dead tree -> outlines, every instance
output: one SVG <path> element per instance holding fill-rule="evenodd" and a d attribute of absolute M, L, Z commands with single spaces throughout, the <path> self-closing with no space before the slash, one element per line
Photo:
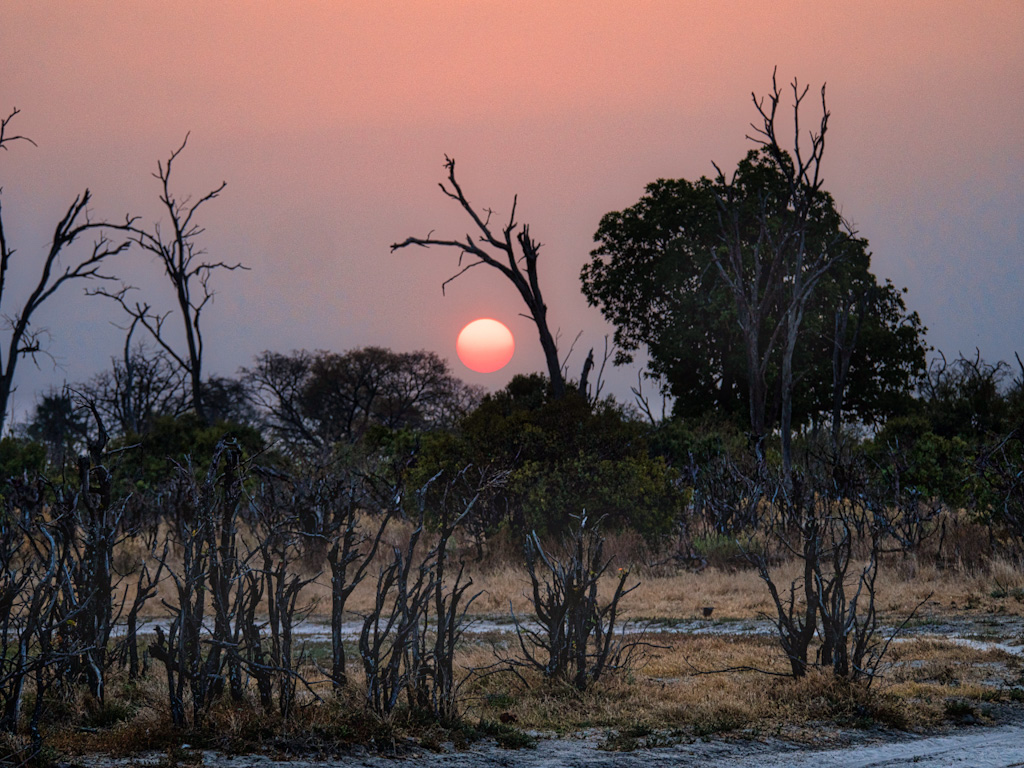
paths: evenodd
<path fill-rule="evenodd" d="M 193 725 L 200 723 L 212 705 L 225 690 L 225 682 L 236 702 L 243 697 L 243 619 L 252 600 L 250 589 L 253 583 L 242 578 L 248 564 L 238 551 L 237 533 L 238 507 L 242 500 L 239 449 L 233 441 L 222 440 L 218 443 L 205 478 L 199 482 L 190 461 L 181 467 L 171 503 L 177 506 L 174 516 L 181 566 L 171 567 L 164 557 L 162 561 L 175 586 L 176 600 L 163 602 L 170 612 L 171 620 L 167 632 L 157 626 L 156 641 L 149 645 L 150 655 L 164 665 L 172 720 L 178 727 L 186 725 L 185 692 L 191 696 Z M 207 638 L 204 622 L 212 613 L 213 629 Z"/>
<path fill-rule="evenodd" d="M 29 295 L 16 311 L 2 309 L 7 292 L 7 274 L 16 251 L 8 242 L 5 231 L 2 205 L 0 205 L 0 308 L 10 333 L 5 356 L 0 352 L 0 428 L 6 419 L 8 401 L 14 389 L 14 379 L 17 363 L 23 356 L 33 356 L 42 351 L 41 340 L 42 329 L 31 327 L 33 315 L 66 283 L 78 280 L 111 280 L 115 277 L 102 271 L 106 260 L 128 248 L 130 240 L 117 241 L 109 238 L 107 232 L 129 233 L 133 231 L 135 219 L 126 216 L 124 223 L 114 224 L 104 220 L 93 220 L 89 208 L 92 193 L 87 189 L 74 199 L 55 226 L 52 240 L 42 259 L 38 278 Z M 20 110 L 14 109 L 6 118 L 0 119 L 0 149 L 6 150 L 8 145 L 20 140 L 35 144 L 28 137 L 10 134 L 10 123 Z M 91 251 L 78 258 L 69 260 L 64 254 L 80 237 L 95 234 Z"/>
<path fill-rule="evenodd" d="M 74 564 L 74 552 L 62 532 L 67 522 L 59 519 L 46 524 L 37 513 L 19 517 L 8 505 L 0 515 L 0 732 L 16 733 L 26 725 L 31 745 L 21 764 L 29 764 L 42 748 L 44 739 L 42 725 L 58 691 L 67 683 L 77 661 L 90 649 L 81 645 L 74 628 L 83 617 L 83 605 L 68 596 L 73 594 L 69 571 Z"/>
<path fill-rule="evenodd" d="M 265 710 L 270 710 L 276 683 L 278 710 L 283 719 L 291 715 L 300 681 L 309 687 L 298 671 L 303 658 L 302 648 L 295 654 L 295 625 L 306 618 L 316 606 L 316 599 L 299 606 L 299 599 L 303 590 L 320 576 L 303 577 L 296 570 L 302 562 L 304 534 L 293 509 L 277 503 L 278 495 L 273 482 L 266 482 L 253 500 L 254 518 L 251 525 L 254 541 L 248 545 L 251 555 L 247 560 L 254 560 L 256 565 L 243 568 L 241 593 L 246 596 L 238 611 L 242 631 L 243 661 L 248 672 L 255 679 L 261 702 Z M 266 596 L 266 619 L 256 617 Z M 263 635 L 269 631 L 269 648 L 264 649 Z"/>
<path fill-rule="evenodd" d="M 346 651 L 344 645 L 344 626 L 347 601 L 354 590 L 364 579 L 376 555 L 383 536 L 395 510 L 387 509 L 368 531 L 360 525 L 362 504 L 367 498 L 365 478 L 348 477 L 336 491 L 336 502 L 325 526 L 324 535 L 329 544 L 327 559 L 331 574 L 331 615 L 332 657 L 331 678 L 337 692 L 342 691 L 348 684 Z"/>
<path fill-rule="evenodd" d="M 746 556 L 756 567 L 770 594 L 775 611 L 771 618 L 776 628 L 776 634 L 794 677 L 804 677 L 811 663 L 810 647 L 818 628 L 821 593 L 817 578 L 826 545 L 823 540 L 822 522 L 817 515 L 813 490 L 806 490 L 800 477 L 789 483 L 776 483 L 773 489 L 769 478 L 760 478 L 763 484 L 753 498 L 766 502 L 761 511 L 761 523 L 767 532 L 770 542 L 779 544 L 783 552 L 797 560 L 801 568 L 801 575 L 780 589 L 772 569 L 772 559 L 766 551 L 749 551 Z"/>
<path fill-rule="evenodd" d="M 133 346 L 131 340 L 137 321 L 128 328 L 121 358 L 112 358 L 111 367 L 95 376 L 87 383 L 79 385 L 78 389 L 90 400 L 94 402 L 101 415 L 106 419 L 115 435 L 144 434 L 150 430 L 156 418 L 162 416 L 177 416 L 186 410 L 190 399 L 188 378 L 175 361 L 161 349 L 151 350 L 141 343 Z"/>
<path fill-rule="evenodd" d="M 476 238 L 468 232 L 463 240 L 434 238 L 431 233 L 424 238 L 411 237 L 391 245 L 391 252 L 412 245 L 424 247 L 438 246 L 460 250 L 459 271 L 442 284 L 442 288 L 472 268 L 483 264 L 498 270 L 517 290 L 528 308 L 528 314 L 522 315 L 536 324 L 554 396 L 560 399 L 565 393 L 565 382 L 555 337 L 550 330 L 547 319 L 547 308 L 542 296 L 538 272 L 538 261 L 541 244 L 530 236 L 529 224 L 519 225 L 515 219 L 517 197 L 514 198 L 508 222 L 498 231 L 491 225 L 492 209 L 485 209 L 482 216 L 467 199 L 455 176 L 455 159 L 445 156 L 445 167 L 448 173 L 448 184 L 439 183 L 441 190 L 449 198 L 457 202 L 469 216 L 477 232 Z M 463 266 L 463 257 L 468 258 L 471 262 Z"/>
<path fill-rule="evenodd" d="M 210 535 L 207 530 L 213 523 L 211 516 L 199 513 L 199 494 L 190 464 L 178 468 L 179 476 L 171 503 L 178 508 L 176 517 L 180 565 L 179 569 L 168 566 L 166 546 L 162 562 L 175 586 L 174 599 L 162 601 L 172 616 L 166 633 L 161 626 L 155 627 L 156 639 L 148 646 L 149 654 L 164 666 L 171 719 L 178 728 L 187 724 L 186 691 L 191 692 L 194 722 L 206 710 L 210 685 L 204 672 L 204 657 L 201 642 L 208 592 L 209 553 L 207 543 Z M 193 510 L 191 514 L 182 514 L 185 509 Z"/>
<path fill-rule="evenodd" d="M 747 192 L 739 186 L 736 172 L 730 181 L 716 165 L 717 184 L 724 189 L 719 198 L 719 244 L 711 249 L 711 259 L 734 298 L 746 352 L 751 424 L 759 455 L 763 455 L 762 443 L 767 433 L 767 377 L 776 349 L 781 348 L 780 378 L 782 459 L 787 478 L 792 470 L 792 416 L 794 383 L 793 360 L 805 309 L 823 275 L 848 253 L 845 244 L 854 234 L 834 211 L 829 196 L 822 189 L 821 167 L 829 118 L 824 85 L 821 90 L 822 116 L 817 131 L 810 131 L 808 148 L 801 142 L 800 107 L 809 90 L 793 81 L 794 144 L 792 153 L 782 148 L 776 131 L 776 116 L 782 96 L 773 73 L 773 88 L 766 100 L 751 94 L 761 120 L 749 138 L 761 147 L 760 155 L 771 162 L 781 188 L 766 185 L 752 209 L 747 200 Z M 831 213 L 838 221 L 828 220 Z"/>
<path fill-rule="evenodd" d="M 164 326 L 172 312 L 159 313 L 147 302 L 131 302 L 128 295 L 132 287 L 124 286 L 116 293 L 100 289 L 94 292 L 116 300 L 131 318 L 146 329 L 157 343 L 187 375 L 190 383 L 192 406 L 202 421 L 208 420 L 203 400 L 203 364 L 204 342 L 201 324 L 202 312 L 215 296 L 209 282 L 214 271 L 221 269 L 231 271 L 248 268 L 239 263 L 213 262 L 204 259 L 205 251 L 198 246 L 198 238 L 206 231 L 193 220 L 204 203 L 217 198 L 226 185 L 225 181 L 195 201 L 189 196 L 179 198 L 170 189 L 172 166 L 187 145 L 187 135 L 180 147 L 171 153 L 166 163 L 158 162 L 158 170 L 153 175 L 161 184 L 160 202 L 166 210 L 170 223 L 170 232 L 165 233 L 158 222 L 151 230 L 132 227 L 133 242 L 145 250 L 157 256 L 174 291 L 177 307 L 181 314 L 185 340 L 185 350 L 178 349 L 168 338 Z"/>
<path fill-rule="evenodd" d="M 1024 472 L 1021 468 L 1024 464 L 1024 422 L 1017 424 L 1008 434 L 1001 436 L 992 444 L 982 447 L 975 461 L 975 470 L 978 480 L 975 502 L 979 510 L 985 510 L 994 522 L 1005 527 L 1019 551 L 1024 550 Z M 1015 386 L 1019 388 L 1024 381 L 1024 377 L 1015 381 Z M 1024 364 L 1020 365 L 1024 375 Z"/>
<path fill-rule="evenodd" d="M 78 458 L 78 487 L 71 491 L 56 488 L 54 510 L 60 513 L 60 528 L 69 557 L 64 585 L 66 602 L 80 615 L 73 628 L 83 652 L 72 666 L 72 673 L 87 680 L 91 694 L 99 701 L 104 701 L 107 672 L 113 661 L 108 647 L 121 607 L 115 600 L 119 582 L 113 566 L 114 549 L 124 538 L 125 500 L 115 501 L 113 495 L 113 476 L 106 466 L 108 434 L 94 403 L 85 404 L 96 422 L 97 438 L 89 441 L 88 453 Z"/>
<path fill-rule="evenodd" d="M 763 473 L 759 482 L 750 486 L 760 504 L 764 549 L 747 551 L 747 559 L 754 564 L 768 589 L 775 609 L 771 618 L 793 677 L 802 677 L 815 665 L 829 669 L 838 677 L 870 683 L 887 649 L 902 625 L 884 637 L 880 632 L 876 606 L 878 568 L 881 556 L 900 529 L 900 509 L 894 509 L 888 490 L 872 483 L 863 462 L 838 452 L 807 456 L 803 468 L 787 479 Z M 788 557 L 800 565 L 800 574 L 787 585 L 778 583 L 774 563 Z M 858 551 L 865 551 L 863 565 L 853 566 Z M 821 640 L 816 650 L 812 645 L 816 637 Z"/>
<path fill-rule="evenodd" d="M 26 685 L 30 682 L 37 667 L 52 663 L 40 651 L 38 640 L 39 632 L 46 632 L 52 615 L 57 609 L 59 559 L 57 545 L 50 533 L 41 527 L 15 518 L 11 510 L 6 510 L 0 521 L 0 732 L 16 733 L 21 719 Z M 38 537 L 41 546 L 32 548 L 29 537 Z"/>
<path fill-rule="evenodd" d="M 240 630 L 237 643 L 239 659 L 255 682 L 261 704 L 265 711 L 271 711 L 276 687 L 279 714 L 286 719 L 290 715 L 295 702 L 299 681 L 305 683 L 297 671 L 304 654 L 294 654 L 294 632 L 296 623 L 307 617 L 315 603 L 299 607 L 298 600 L 303 589 L 316 578 L 302 578 L 293 570 L 300 561 L 296 529 L 289 521 L 276 520 L 277 515 L 270 510 L 259 509 L 254 543 L 250 545 L 250 555 L 240 569 L 235 614 Z M 265 596 L 267 614 L 265 618 L 259 615 Z"/>
<path fill-rule="evenodd" d="M 469 675 L 458 676 L 454 662 L 456 651 L 467 625 L 468 610 L 482 592 L 466 596 L 474 581 L 464 575 L 466 561 L 450 562 L 449 546 L 455 534 L 480 498 L 481 489 L 474 489 L 463 482 L 471 467 L 467 467 L 444 481 L 440 499 L 432 506 L 437 519 L 438 539 L 425 560 L 432 572 L 429 586 L 430 598 L 424 606 L 418 647 L 413 649 L 418 675 L 415 686 L 415 701 L 417 706 L 442 722 L 454 722 L 458 717 L 458 693 Z M 422 515 L 427 509 L 429 487 L 441 477 L 440 471 L 416 492 Z M 450 564 L 455 574 L 449 573 Z"/>
<path fill-rule="evenodd" d="M 379 571 L 374 592 L 374 606 L 363 617 L 358 646 L 366 682 L 366 706 L 379 716 L 388 717 L 398 705 L 403 692 L 413 689 L 419 677 L 422 658 L 411 652 L 418 647 L 422 619 L 431 597 L 434 575 L 427 561 L 415 566 L 417 548 L 424 528 L 422 516 L 405 547 L 393 546 L 389 563 Z"/>
<path fill-rule="evenodd" d="M 136 577 L 134 597 L 125 617 L 125 633 L 121 645 L 120 655 L 125 656 L 130 680 L 137 680 L 144 672 L 140 662 L 138 649 L 139 627 L 139 616 L 146 603 L 156 595 L 166 565 L 169 545 L 166 541 L 162 554 L 158 556 L 155 551 L 151 552 L 148 559 L 142 562 Z M 149 565 L 151 561 L 156 561 L 156 571 L 151 571 Z"/>
<path fill-rule="evenodd" d="M 647 644 L 640 636 L 625 641 L 618 623 L 621 600 L 640 585 L 625 586 L 630 573 L 628 568 L 619 568 L 612 598 L 602 605 L 598 598 L 598 584 L 612 563 L 603 556 L 604 540 L 593 525 L 588 528 L 585 513 L 565 543 L 563 560 L 559 560 L 546 553 L 534 531 L 526 540 L 526 563 L 531 583 L 530 596 L 539 628 L 533 629 L 524 623 L 512 612 L 522 658 L 504 658 L 503 662 L 513 669 L 520 667 L 539 671 L 546 678 L 564 681 L 581 691 L 596 681 L 606 672 L 631 666 Z"/>

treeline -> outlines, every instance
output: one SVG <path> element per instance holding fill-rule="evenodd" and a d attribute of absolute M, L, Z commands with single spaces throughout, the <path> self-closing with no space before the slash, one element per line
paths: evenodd
<path fill-rule="evenodd" d="M 3 476 L 0 522 L 0 732 L 27 733 L 35 755 L 63 702 L 87 690 L 97 719 L 128 717 L 108 681 L 159 674 L 174 727 L 202 731 L 218 701 L 253 701 L 288 723 L 302 701 L 347 701 L 344 717 L 390 718 L 396 710 L 441 722 L 457 722 L 469 673 L 453 661 L 473 598 L 469 561 L 486 561 L 495 543 L 525 560 L 541 632 L 516 621 L 524 653 L 505 653 L 495 663 L 517 675 L 529 670 L 582 688 L 634 658 L 637 647 L 614 632 L 618 601 L 630 591 L 625 578 L 657 568 L 754 567 L 775 601 L 777 636 L 795 678 L 817 665 L 870 686 L 886 648 L 875 604 L 877 576 L 888 556 L 932 557 L 940 567 L 981 568 L 993 553 L 1019 558 L 1024 544 L 1024 485 L 1021 481 L 1024 377 L 975 357 L 933 361 L 907 413 L 890 419 L 872 436 L 812 428 L 797 435 L 792 471 L 785 472 L 776 440 L 752 451 L 750 432 L 728 417 L 653 421 L 609 398 L 589 398 L 571 386 L 558 398 L 543 375 L 519 376 L 493 395 L 466 386 L 434 355 L 369 348 L 340 353 L 264 353 L 236 379 L 211 382 L 209 403 L 231 417 L 206 425 L 187 407 L 191 388 L 158 374 L 169 370 L 141 349 L 91 381 L 45 398 L 22 436 L 0 441 Z M 332 656 L 311 669 L 295 630 L 313 608 L 300 597 L 313 580 L 328 586 Z M 610 568 L 599 530 L 635 532 L 648 543 L 620 567 L 613 604 L 598 601 L 597 579 Z M 375 596 L 370 610 L 355 617 L 358 653 L 343 631 L 349 597 L 360 584 Z M 140 618 L 159 596 L 168 619 L 145 630 Z M 781 584 L 778 576 L 793 559 L 803 563 L 800 579 Z M 156 394 L 150 402 L 123 396 L 142 391 Z M 571 632 L 591 628 L 577 643 Z"/>
<path fill-rule="evenodd" d="M 591 400 L 574 389 L 558 399 L 544 375 L 517 376 L 501 391 L 489 395 L 455 377 L 441 358 L 430 352 L 398 353 L 380 348 L 360 348 L 343 353 L 295 351 L 289 354 L 264 352 L 236 378 L 211 378 L 201 387 L 211 423 L 203 423 L 190 407 L 191 387 L 165 354 L 139 346 L 94 379 L 43 395 L 31 419 L 0 443 L 0 470 L 8 482 L 25 482 L 38 474 L 55 482 L 72 470 L 81 456 L 104 441 L 115 486 L 137 494 L 159 488 L 186 459 L 204 467 L 219 439 L 233 437 L 253 461 L 283 471 L 302 473 L 329 466 L 343 456 L 355 464 L 367 457 L 401 463 L 410 488 L 420 486 L 436 474 L 474 476 L 481 494 L 465 524 L 482 556 L 485 539 L 505 527 L 549 533 L 563 532 L 571 516 L 585 510 L 616 528 L 634 528 L 651 539 L 672 533 L 686 503 L 671 456 L 658 448 L 656 433 L 634 413 L 611 399 Z"/>
<path fill-rule="evenodd" d="M 652 419 L 650 410 L 581 394 L 574 386 L 557 398 L 544 375 L 517 376 L 500 391 L 488 394 L 459 380 L 440 357 L 430 352 L 398 353 L 373 346 L 344 352 L 264 352 L 235 378 L 215 377 L 202 383 L 210 424 L 200 421 L 190 406 L 191 386 L 165 354 L 139 346 L 92 379 L 42 396 L 31 418 L 0 442 L 0 470 L 7 487 L 40 476 L 54 482 L 74 471 L 79 458 L 104 441 L 113 459 L 108 464 L 117 488 L 136 492 L 158 488 L 186 458 L 203 466 L 222 437 L 232 436 L 255 462 L 298 473 L 347 457 L 385 456 L 402 465 L 410 489 L 441 472 L 454 476 L 472 468 L 481 495 L 464 524 L 482 558 L 486 539 L 503 529 L 559 534 L 582 509 L 612 529 L 631 529 L 650 542 L 683 536 L 705 522 L 692 520 L 695 491 L 720 460 L 748 461 L 752 437 L 744 419 L 730 410 L 709 408 L 701 417 Z M 998 495 L 1014 492 L 1012 466 L 1024 417 L 1023 377 L 1004 362 L 990 363 L 978 356 L 933 359 L 897 412 L 871 430 L 864 426 L 845 427 L 838 442 L 829 422 L 808 424 L 796 437 L 797 455 L 826 452 L 862 460 L 879 479 L 898 472 L 901 489 L 927 502 L 965 510 L 979 520 L 1020 526 L 1012 506 Z M 765 463 L 779 465 L 778 442 L 767 441 Z M 732 524 L 722 518 L 711 522 L 717 533 L 731 533 Z"/>

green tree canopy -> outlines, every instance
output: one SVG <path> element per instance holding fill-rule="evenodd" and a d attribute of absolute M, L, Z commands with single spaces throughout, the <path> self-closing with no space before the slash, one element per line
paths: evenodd
<path fill-rule="evenodd" d="M 264 413 L 270 432 L 292 448 L 299 446 L 328 447 L 338 442 L 357 443 L 373 428 L 423 430 L 449 427 L 479 402 L 481 390 L 465 383 L 451 372 L 447 363 L 435 353 L 426 351 L 399 353 L 380 347 L 363 347 L 341 353 L 299 350 L 288 355 L 267 351 L 258 356 L 254 367 L 244 371 L 244 381 L 259 409 Z"/>
<path fill-rule="evenodd" d="M 632 528 L 649 540 L 670 534 L 687 499 L 677 486 L 678 475 L 661 456 L 651 456 L 647 443 L 648 426 L 629 418 L 611 399 L 593 403 L 571 387 L 558 399 L 544 375 L 515 376 L 504 390 L 486 396 L 478 407 L 464 418 L 453 432 L 424 436 L 412 478 L 416 487 L 442 469 L 449 477 L 470 464 L 492 478 L 501 475 L 501 488 L 493 487 L 482 494 L 470 525 L 487 532 L 506 521 L 519 533 L 561 534 L 571 525 L 572 516 L 585 513 L 594 519 L 603 518 L 608 529 Z"/>
<path fill-rule="evenodd" d="M 760 222 L 784 214 L 770 209 L 785 202 L 785 178 L 775 159 L 762 150 L 752 150 L 739 164 L 728 190 L 720 179 L 662 179 L 649 184 L 643 197 L 629 209 L 605 214 L 595 235 L 596 246 L 581 273 L 583 294 L 614 324 L 619 364 L 630 361 L 634 352 L 646 349 L 651 373 L 662 378 L 668 391 L 676 398 L 675 416 L 690 417 L 711 413 L 743 419 L 747 414 L 748 378 L 743 336 L 737 319 L 736 305 L 711 256 L 722 240 L 721 200 L 730 195 L 731 204 L 751 213 L 739 217 L 744 248 L 749 254 L 749 268 L 764 281 L 779 280 L 778 301 L 764 325 L 765 344 L 785 311 L 782 286 L 784 274 L 757 273 L 765 233 Z M 825 273 L 805 311 L 795 358 L 794 424 L 800 425 L 835 413 L 835 374 L 844 371 L 845 389 L 838 411 L 872 424 L 901 408 L 925 365 L 924 329 L 916 313 L 907 312 L 902 291 L 872 275 L 867 241 L 842 232 L 842 219 L 830 194 L 820 192 L 807 229 L 810 253 L 842 242 L 848 253 Z M 778 361 L 768 372 L 772 419 L 777 422 L 779 391 Z"/>

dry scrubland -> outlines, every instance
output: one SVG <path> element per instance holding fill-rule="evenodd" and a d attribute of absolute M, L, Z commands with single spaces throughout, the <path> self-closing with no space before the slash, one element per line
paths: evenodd
<path fill-rule="evenodd" d="M 129 681 L 123 671 L 115 672 L 103 705 L 81 692 L 52 706 L 45 726 L 49 755 L 130 755 L 150 750 L 166 752 L 164 763 L 186 760 L 181 741 L 227 751 L 284 754 L 336 754 L 367 744 L 382 751 L 452 748 L 489 735 L 508 748 L 529 747 L 537 733 L 563 734 L 600 728 L 602 748 L 627 750 L 706 737 L 769 737 L 820 742 L 839 729 L 874 728 L 914 731 L 1000 719 L 1024 700 L 1022 658 L 1016 645 L 1024 628 L 1024 569 L 1008 560 L 978 560 L 971 565 L 930 552 L 886 555 L 880 574 L 877 601 L 882 628 L 905 625 L 870 686 L 836 678 L 829 671 L 813 670 L 804 679 L 793 679 L 766 616 L 773 607 L 758 573 L 726 554 L 696 571 L 651 554 L 632 536 L 609 536 L 606 550 L 614 565 L 600 583 L 604 600 L 611 596 L 620 568 L 629 569 L 629 582 L 640 585 L 622 600 L 623 618 L 637 626 L 651 620 L 646 657 L 634 667 L 609 673 L 582 692 L 527 670 L 515 675 L 494 666 L 496 656 L 517 653 L 508 610 L 528 619 L 532 610 L 521 555 L 509 542 L 494 541 L 484 562 L 467 564 L 473 583 L 468 594 L 480 593 L 468 611 L 480 624 L 461 641 L 455 663 L 463 683 L 459 697 L 460 723 L 430 723 L 401 707 L 384 719 L 368 714 L 361 704 L 366 684 L 356 669 L 347 694 L 333 695 L 323 673 L 330 659 L 329 639 L 315 633 L 300 643 L 305 655 L 300 671 L 323 701 L 300 689 L 301 705 L 285 720 L 256 706 L 255 698 L 240 705 L 227 698 L 213 706 L 205 722 L 185 734 L 172 725 L 167 708 L 167 690 L 160 665 L 152 662 L 142 680 Z M 329 580 L 323 573 L 303 591 L 299 604 L 309 606 L 307 625 L 326 625 L 330 594 Z M 372 576 L 357 588 L 348 602 L 353 628 L 373 602 Z M 143 613 L 156 624 L 167 617 L 167 608 L 151 599 Z M 140 556 L 138 542 L 127 542 L 117 554 L 122 566 Z M 981 529 L 963 525 L 961 542 L 947 548 L 966 551 Z M 796 563 L 778 563 L 777 583 L 799 577 Z M 389 535 L 392 544 L 407 541 L 409 526 L 396 526 Z M 171 583 L 163 581 L 159 597 L 172 603 Z M 311 576 L 319 571 L 313 555 L 302 564 Z"/>
<path fill-rule="evenodd" d="M 948 535 L 939 548 L 933 537 L 925 537 L 918 553 L 887 553 L 880 569 L 877 601 L 887 622 L 901 623 L 908 615 L 942 617 L 968 616 L 979 619 L 987 615 L 1024 616 L 1024 567 L 1008 558 L 986 556 L 990 546 L 987 527 L 966 521 L 964 515 L 946 516 Z M 610 595 L 620 568 L 630 570 L 629 584 L 639 585 L 623 602 L 624 616 L 630 619 L 680 620 L 703 618 L 703 608 L 712 607 L 714 621 L 755 619 L 772 610 L 770 596 L 756 570 L 745 563 L 738 547 L 724 546 L 693 567 L 675 558 L 675 541 L 663 552 L 652 551 L 637 534 L 611 534 L 606 535 L 604 553 L 612 566 L 601 582 L 604 598 Z M 507 620 L 511 609 L 523 616 L 532 611 L 522 552 L 509 536 L 500 535 L 488 543 L 482 560 L 477 560 L 471 546 L 453 548 L 453 559 L 465 562 L 473 584 L 470 594 L 478 594 L 470 612 L 473 616 Z M 299 604 L 309 607 L 312 620 L 324 616 L 330 602 L 330 575 L 315 551 L 302 558 L 298 568 L 314 581 L 303 590 Z M 409 522 L 391 522 L 374 563 L 383 566 L 389 546 L 407 547 L 413 527 Z M 131 539 L 118 546 L 114 565 L 123 572 L 133 570 L 146 555 L 144 543 Z M 156 598 L 147 602 L 140 615 L 156 619 L 168 613 L 161 601 L 173 600 L 173 582 L 164 578 Z M 346 604 L 354 616 L 366 612 L 373 603 L 372 578 L 357 586 Z M 786 584 L 800 576 L 798 563 L 778 562 L 773 570 L 777 582 Z M 172 550 L 169 564 L 180 567 L 180 555 Z M 547 547 L 557 555 L 560 543 L 552 541 Z M 157 539 L 167 537 L 166 526 L 161 526 Z M 849 574 L 855 574 L 862 563 L 855 563 Z"/>

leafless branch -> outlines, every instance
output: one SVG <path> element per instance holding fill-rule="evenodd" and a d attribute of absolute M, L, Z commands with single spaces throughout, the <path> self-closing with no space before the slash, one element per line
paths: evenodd
<path fill-rule="evenodd" d="M 117 300 L 129 315 L 142 324 L 154 339 L 185 371 L 191 383 L 192 405 L 201 418 L 206 419 L 202 387 L 204 344 L 201 322 L 202 312 L 215 295 L 209 283 L 213 272 L 217 270 L 235 271 L 249 269 L 240 263 L 222 261 L 212 262 L 203 258 L 207 252 L 198 246 L 197 240 L 206 230 L 193 221 L 202 206 L 218 197 L 227 185 L 224 181 L 194 201 L 191 195 L 177 196 L 171 189 L 171 175 L 175 162 L 187 146 L 190 134 L 186 135 L 180 146 L 171 152 L 166 161 L 158 161 L 156 172 L 151 175 L 160 183 L 159 197 L 169 220 L 171 232 L 166 236 L 158 222 L 150 230 L 135 226 L 131 227 L 132 241 L 141 248 L 157 256 L 173 289 L 185 332 L 186 351 L 176 351 L 162 333 L 162 326 L 169 313 L 160 315 L 151 313 L 148 304 L 136 304 L 134 308 L 110 293 L 101 293 Z"/>
<path fill-rule="evenodd" d="M 542 297 L 537 266 L 541 244 L 531 237 L 529 225 L 519 225 L 516 220 L 517 197 L 514 197 L 507 223 L 498 232 L 492 227 L 493 209 L 483 208 L 482 216 L 469 201 L 455 176 L 455 160 L 446 155 L 444 164 L 448 180 L 439 184 L 442 194 L 459 205 L 473 223 L 476 236 L 468 232 L 463 239 L 433 237 L 433 230 L 425 237 L 409 237 L 390 246 L 392 252 L 411 246 L 451 248 L 459 252 L 458 271 L 442 283 L 442 293 L 450 283 L 474 267 L 484 264 L 497 270 L 514 285 L 528 308 L 529 314 L 522 315 L 536 323 L 555 397 L 561 397 L 565 391 L 564 376 L 556 344 L 547 323 L 547 308 Z M 472 260 L 463 266 L 464 256 Z"/>
<path fill-rule="evenodd" d="M 127 215 L 122 224 L 93 219 L 89 207 L 92 193 L 87 189 L 74 199 L 55 225 L 51 242 L 41 261 L 38 279 L 19 309 L 7 315 L 10 319 L 10 336 L 7 342 L 6 359 L 0 354 L 0 427 L 6 414 L 6 406 L 14 387 L 13 382 L 18 360 L 25 355 L 32 355 L 40 351 L 38 332 L 30 328 L 33 315 L 65 284 L 77 280 L 111 280 L 115 278 L 103 270 L 108 260 L 129 248 L 136 219 Z M 8 299 L 6 277 L 16 251 L 7 240 L 2 208 L 0 204 L 0 306 Z M 61 258 L 80 238 L 95 234 L 91 252 L 61 268 Z M 9 135 L 9 123 L 20 112 L 16 108 L 0 122 L 0 148 L 6 149 L 9 143 L 22 139 L 34 145 L 31 139 L 20 135 Z M 126 239 L 119 241 L 112 239 L 111 233 L 121 232 Z"/>

